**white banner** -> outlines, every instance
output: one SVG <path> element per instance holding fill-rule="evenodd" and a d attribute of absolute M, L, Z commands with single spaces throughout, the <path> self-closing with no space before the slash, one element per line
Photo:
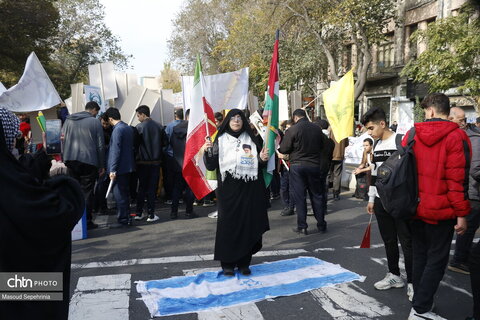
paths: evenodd
<path fill-rule="evenodd" d="M 363 141 L 368 138 L 370 138 L 373 142 L 373 138 L 365 132 L 365 133 L 358 137 L 348 137 L 349 144 L 345 149 L 345 163 L 348 163 L 358 165 L 360 164 L 362 159 L 364 150 L 363 145 Z"/>
<path fill-rule="evenodd" d="M 27 60 L 24 72 L 18 83 L 4 92 L 0 96 L 0 106 L 14 112 L 26 112 L 44 110 L 52 107 L 61 103 L 62 100 L 53 85 L 35 53 L 33 51 L 29 56 Z"/>
<path fill-rule="evenodd" d="M 103 99 L 102 98 L 101 89 L 98 87 L 85 85 L 84 87 L 85 95 L 85 103 L 87 103 L 91 101 L 93 101 L 97 102 L 100 107 L 101 114 L 102 113 L 104 113 L 109 106 L 108 101 Z M 81 111 L 80 109 L 76 112 Z"/>
<path fill-rule="evenodd" d="M 279 121 L 289 120 L 290 119 L 288 103 L 288 97 L 287 90 L 279 90 Z"/>
<path fill-rule="evenodd" d="M 398 124 L 397 128 L 396 133 L 403 134 L 405 134 L 414 124 L 414 115 L 413 111 L 414 103 L 408 100 L 398 101 L 397 111 L 398 113 Z"/>
<path fill-rule="evenodd" d="M 118 98 L 118 95 L 113 62 L 107 62 L 99 64 L 91 65 L 88 66 L 89 76 L 90 85 L 98 87 L 101 89 L 102 96 L 105 100 Z"/>
<path fill-rule="evenodd" d="M 247 67 L 233 72 L 204 76 L 205 82 L 204 93 L 205 97 L 210 104 L 214 112 L 218 112 L 227 109 L 231 109 L 235 108 L 240 109 L 246 109 L 248 100 L 248 79 L 249 71 Z M 184 109 L 187 110 L 191 108 L 191 94 L 193 87 L 193 76 L 182 76 L 182 89 L 184 101 Z"/>

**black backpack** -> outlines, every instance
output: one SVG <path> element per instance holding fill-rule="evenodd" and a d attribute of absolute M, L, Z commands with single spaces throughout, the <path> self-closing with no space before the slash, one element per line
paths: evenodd
<path fill-rule="evenodd" d="M 397 151 L 392 154 L 377 170 L 377 176 L 375 185 L 382 204 L 385 210 L 393 217 L 399 219 L 409 219 L 415 216 L 418 203 L 418 183 L 416 163 L 413 149 L 415 132 L 415 128 L 412 128 L 409 133 L 407 144 L 404 148 L 401 144 L 401 135 L 396 136 Z"/>

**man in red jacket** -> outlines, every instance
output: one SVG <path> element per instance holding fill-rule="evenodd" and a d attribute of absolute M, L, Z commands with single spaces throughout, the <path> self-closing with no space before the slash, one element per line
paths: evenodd
<path fill-rule="evenodd" d="M 448 97 L 439 93 L 433 93 L 424 98 L 421 105 L 424 110 L 426 121 L 414 124 L 416 131 L 414 149 L 417 167 L 419 194 L 419 203 L 412 227 L 413 267 L 413 276 L 414 296 L 408 320 L 445 319 L 432 312 L 434 295 L 444 274 L 448 262 L 450 247 L 454 230 L 459 234 L 463 234 L 466 229 L 466 221 L 465 217 L 470 211 L 470 205 L 468 199 L 468 178 L 471 154 L 471 148 L 470 141 L 465 133 L 456 123 L 448 121 L 450 106 Z M 404 146 L 408 137 L 407 133 L 402 142 Z"/>

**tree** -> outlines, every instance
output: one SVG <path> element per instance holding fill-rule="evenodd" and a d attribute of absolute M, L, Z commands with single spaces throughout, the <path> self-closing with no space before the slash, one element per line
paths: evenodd
<path fill-rule="evenodd" d="M 226 38 L 230 22 L 231 4 L 235 0 L 187 0 L 185 5 L 173 21 L 174 29 L 170 40 L 168 41 L 170 53 L 174 61 L 182 71 L 193 74 L 197 54 L 201 56 L 203 71 L 207 74 L 212 74 L 220 72 L 219 61 L 212 53 L 218 41 Z"/>
<path fill-rule="evenodd" d="M 178 71 L 171 68 L 171 63 L 164 63 L 164 67 L 162 71 L 161 72 L 161 78 L 162 88 L 165 89 L 172 89 L 174 93 L 180 92 L 182 90 L 181 87 L 180 74 Z"/>
<path fill-rule="evenodd" d="M 34 51 L 41 61 L 48 61 L 52 50 L 50 39 L 57 34 L 57 27 L 59 19 L 58 11 L 54 6 L 52 0 L 2 0 L 0 4 L 0 80 L 8 87 L 14 85 L 18 80 L 23 72 L 26 60 L 30 53 Z"/>
<path fill-rule="evenodd" d="M 88 65 L 108 61 L 112 61 L 117 68 L 124 69 L 130 66 L 128 62 L 131 56 L 124 53 L 120 47 L 118 39 L 105 24 L 104 19 L 105 15 L 104 8 L 98 0 L 57 0 L 55 4 L 60 14 L 60 18 L 57 36 L 53 40 L 55 50 L 52 56 L 53 63 L 47 66 L 52 75 L 51 77 L 61 96 L 66 97 L 70 96 L 70 84 L 78 82 L 88 82 Z"/>
<path fill-rule="evenodd" d="M 480 99 L 480 22 L 472 18 L 476 10 L 478 14 L 478 7 L 473 2 L 461 8 L 460 15 L 444 18 L 430 24 L 426 30 L 419 30 L 412 35 L 412 41 L 424 41 L 427 45 L 427 49 L 414 60 L 410 60 L 402 71 L 402 75 L 413 78 L 415 82 L 427 83 L 431 92 L 442 91 L 457 87 L 459 92 L 472 102 L 477 112 L 479 111 Z"/>
<path fill-rule="evenodd" d="M 272 2 L 278 7 L 288 10 L 291 14 L 290 19 L 296 19 L 299 24 L 304 25 L 306 29 L 316 40 L 316 48 L 325 55 L 328 67 L 328 77 L 337 81 L 344 71 L 340 57 L 346 43 L 352 43 L 356 48 L 357 53 L 356 60 L 356 71 L 357 79 L 355 83 L 355 101 L 361 95 L 366 83 L 368 71 L 372 61 L 372 45 L 378 43 L 384 38 L 383 31 L 389 19 L 393 18 L 394 10 L 394 0 L 327 0 L 323 1 L 311 0 L 277 0 Z"/>

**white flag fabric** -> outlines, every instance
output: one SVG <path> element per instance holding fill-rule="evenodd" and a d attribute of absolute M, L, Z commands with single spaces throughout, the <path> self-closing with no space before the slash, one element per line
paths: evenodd
<path fill-rule="evenodd" d="M 355 281 L 364 281 L 364 277 L 345 269 L 338 265 L 332 264 L 313 257 L 301 257 L 292 259 L 284 260 L 251 266 L 252 275 L 244 276 L 238 273 L 233 277 L 225 277 L 222 272 L 207 272 L 192 276 L 174 277 L 166 279 L 137 282 L 137 291 L 142 295 L 142 299 L 149 310 L 151 317 L 155 317 L 189 313 L 215 309 L 219 309 L 263 300 L 280 296 L 289 296 L 298 294 L 322 287 L 330 287 L 336 284 Z"/>
<path fill-rule="evenodd" d="M 204 92 L 205 97 L 211 106 L 214 112 L 218 112 L 227 109 L 243 109 L 247 108 L 248 98 L 248 85 L 249 68 L 244 68 L 233 72 L 210 75 L 205 75 L 204 78 L 205 83 Z M 194 76 L 182 76 L 182 89 L 184 100 L 184 109 L 185 111 L 191 108 L 192 104 L 192 91 L 194 87 Z"/>
<path fill-rule="evenodd" d="M 1 94 L 6 91 L 7 91 L 6 87 L 0 82 L 0 94 Z"/>
<path fill-rule="evenodd" d="M 33 51 L 29 56 L 27 60 L 24 72 L 18 83 L 4 92 L 0 96 L 0 107 L 3 107 L 13 112 L 28 112 L 48 109 L 61 103 L 61 99 L 35 53 Z"/>

